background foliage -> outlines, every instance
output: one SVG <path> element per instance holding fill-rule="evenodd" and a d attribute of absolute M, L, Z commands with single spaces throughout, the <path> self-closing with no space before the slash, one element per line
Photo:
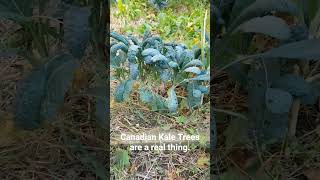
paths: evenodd
<path fill-rule="evenodd" d="M 115 9 L 113 16 L 121 18 L 122 25 L 119 29 L 121 33 L 137 33 L 141 35 L 148 29 L 152 31 L 152 33 L 159 34 L 164 41 L 176 41 L 183 42 L 190 48 L 194 45 L 201 45 L 201 32 L 205 11 L 208 11 L 206 26 L 207 40 L 209 37 L 210 30 L 209 1 L 204 0 L 198 1 L 190 1 L 188 0 L 184 1 L 180 0 L 174 1 L 167 1 L 167 7 L 160 9 L 154 8 L 152 3 L 146 0 L 130 1 L 123 0 L 121 1 L 115 1 L 111 8 Z"/>
<path fill-rule="evenodd" d="M 297 125 L 300 120 L 301 124 L 306 119 L 300 118 L 302 108 L 316 105 L 320 90 L 317 83 L 319 52 L 320 45 L 319 34 L 319 8 L 320 2 L 316 0 L 304 1 L 283 0 L 279 1 L 268 0 L 226 1 L 217 1 L 211 10 L 215 16 L 211 18 L 213 26 L 211 28 L 214 35 L 213 60 L 216 70 L 213 81 L 217 80 L 226 72 L 236 85 L 235 94 L 244 93 L 247 98 L 246 102 L 247 108 L 243 109 L 239 114 L 232 111 L 216 109 L 219 113 L 223 112 L 233 116 L 225 133 L 226 139 L 226 145 L 231 154 L 239 152 L 246 153 L 254 153 L 246 156 L 258 156 L 259 163 L 246 168 L 246 177 L 261 179 L 268 179 L 289 178 L 284 171 L 277 171 L 274 166 L 263 167 L 269 152 L 273 152 L 279 149 L 280 154 L 285 153 L 283 160 L 289 156 L 292 144 L 297 143 Z M 235 177 L 235 171 L 230 169 L 222 178 L 226 179 Z M 257 175 L 258 167 L 262 168 L 264 172 Z M 239 146 L 246 149 L 232 149 Z M 235 137 L 233 132 L 237 132 L 239 136 Z M 215 102 L 216 106 L 220 106 L 220 102 Z"/>

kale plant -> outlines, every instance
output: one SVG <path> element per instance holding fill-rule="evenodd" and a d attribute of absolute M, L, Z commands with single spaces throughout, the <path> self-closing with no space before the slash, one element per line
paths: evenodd
<path fill-rule="evenodd" d="M 232 1 L 228 0 L 217 4 L 212 9 L 214 16 L 211 23 L 215 25 L 215 35 L 213 51 L 213 60 L 214 64 L 218 69 L 216 76 L 222 72 L 226 72 L 241 86 L 248 91 L 249 101 L 248 118 L 251 125 L 252 132 L 265 142 L 283 138 L 288 134 L 292 138 L 295 134 L 297 121 L 300 105 L 310 105 L 315 104 L 320 91 L 317 81 L 318 74 L 316 74 L 320 58 L 319 21 L 320 14 L 319 5 L 319 1 L 263 0 L 250 0 L 246 1 L 236 0 Z M 262 48 L 258 48 L 262 41 L 255 42 L 260 36 L 269 39 L 272 43 L 272 47 Z M 222 3 L 224 8 L 218 8 Z"/>
<path fill-rule="evenodd" d="M 97 56 L 96 61 L 98 67 L 105 63 L 106 55 L 104 51 L 105 35 L 105 30 L 101 31 L 106 25 L 105 21 L 106 14 L 100 13 L 106 11 L 107 5 L 107 1 L 103 2 L 96 0 L 89 3 L 85 3 L 77 1 L 67 1 L 63 0 L 53 3 L 53 1 L 17 0 L 0 0 L 0 17 L 7 19 L 17 24 L 19 28 L 14 34 L 22 38 L 15 38 L 16 43 L 9 44 L 7 48 L 12 48 L 16 49 L 18 54 L 26 58 L 33 66 L 31 73 L 19 83 L 14 108 L 15 121 L 18 126 L 27 129 L 31 129 L 38 128 L 46 120 L 53 120 L 57 118 L 57 115 L 63 104 L 66 93 L 69 89 L 75 73 L 81 64 L 86 49 L 91 39 Z M 106 104 L 106 86 L 105 89 L 104 103 L 97 104 L 97 110 L 102 109 L 104 115 Z M 102 71 L 97 68 L 98 76 L 102 76 Z M 99 119 L 101 112 L 97 111 L 96 115 Z M 102 122 L 105 124 L 105 115 Z"/>
<path fill-rule="evenodd" d="M 185 45 L 173 43 L 164 43 L 160 37 L 150 35 L 147 30 L 142 41 L 141 41 L 131 35 L 126 36 L 111 32 L 110 36 L 115 40 L 111 42 L 111 66 L 114 71 L 114 76 L 120 83 L 115 91 L 114 97 L 116 102 L 121 102 L 128 98 L 132 90 L 133 82 L 138 81 L 144 85 L 139 88 L 139 96 L 141 101 L 148 104 L 156 111 L 168 111 L 174 113 L 178 112 L 179 99 L 180 97 L 187 102 L 189 108 L 194 109 L 202 104 L 204 94 L 208 94 L 209 91 L 208 82 L 210 78 L 208 67 L 204 66 L 205 59 L 200 60 L 201 54 L 201 48 L 188 49 Z M 161 94 L 154 91 L 154 85 L 161 87 L 170 86 L 167 91 L 166 95 Z M 185 97 L 177 96 L 177 89 L 182 89 L 186 93 Z M 209 57 L 208 49 L 206 49 L 206 57 Z"/>

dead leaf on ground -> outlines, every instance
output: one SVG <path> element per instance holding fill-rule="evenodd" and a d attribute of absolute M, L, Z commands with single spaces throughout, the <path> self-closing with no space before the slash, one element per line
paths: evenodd
<path fill-rule="evenodd" d="M 167 176 L 167 180 L 186 180 L 184 178 L 179 176 L 176 172 L 177 171 L 171 170 L 169 171 L 167 171 L 166 176 Z"/>
<path fill-rule="evenodd" d="M 208 167 L 209 165 L 209 161 L 210 161 L 208 157 L 208 155 L 207 157 L 204 153 L 204 155 L 201 155 L 198 159 L 196 165 L 197 167 L 202 169 Z"/>

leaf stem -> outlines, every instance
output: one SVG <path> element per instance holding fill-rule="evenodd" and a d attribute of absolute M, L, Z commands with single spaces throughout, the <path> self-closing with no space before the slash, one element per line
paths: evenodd
<path fill-rule="evenodd" d="M 299 98 L 295 98 L 293 101 L 291 108 L 291 117 L 289 123 L 288 130 L 288 134 L 289 138 L 291 138 L 295 136 L 297 123 L 298 119 L 299 112 L 300 106 L 300 100 Z M 298 65 L 297 67 L 294 71 L 294 74 L 299 75 L 300 69 L 300 68 Z"/>

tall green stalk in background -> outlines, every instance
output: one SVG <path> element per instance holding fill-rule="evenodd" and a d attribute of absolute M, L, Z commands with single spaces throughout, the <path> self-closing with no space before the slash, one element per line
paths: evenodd
<path fill-rule="evenodd" d="M 206 61 L 204 63 L 206 68 L 208 67 L 209 63 L 209 62 L 208 58 L 205 57 L 205 53 L 206 37 L 206 26 L 207 16 L 207 12 L 206 10 L 205 14 L 201 30 L 201 57 L 202 61 Z"/>

